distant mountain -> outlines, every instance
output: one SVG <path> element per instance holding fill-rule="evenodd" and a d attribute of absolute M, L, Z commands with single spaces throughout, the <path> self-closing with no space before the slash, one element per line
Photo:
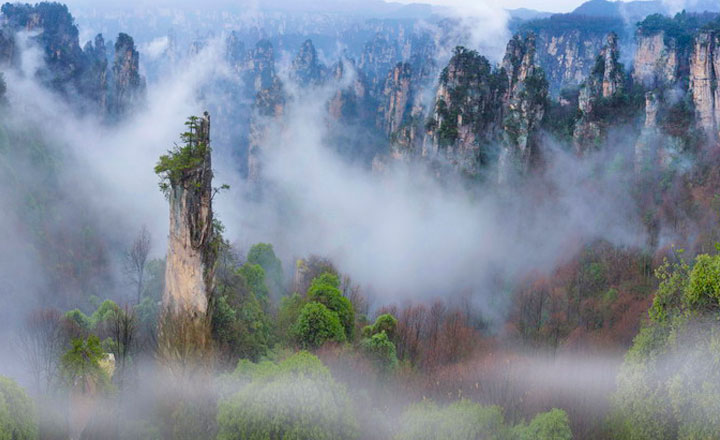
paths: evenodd
<path fill-rule="evenodd" d="M 540 11 L 532 9 L 522 8 L 515 9 L 510 9 L 506 11 L 510 14 L 511 19 L 522 20 L 524 21 L 527 20 L 546 18 L 554 14 L 550 12 Z"/>
<path fill-rule="evenodd" d="M 572 12 L 574 15 L 613 17 L 628 19 L 632 21 L 644 19 L 648 15 L 659 13 L 661 14 L 672 15 L 684 9 L 690 12 L 720 12 L 720 1 L 716 0 L 699 0 L 688 2 L 680 8 L 671 9 L 665 3 L 659 0 L 638 0 L 626 2 L 620 1 L 596 0 L 589 0 L 581 5 Z"/>
<path fill-rule="evenodd" d="M 605 0 L 591 0 L 584 3 L 574 10 L 571 14 L 579 15 L 630 18 L 634 20 L 638 19 L 640 20 L 651 14 L 668 12 L 662 2 L 656 0 L 646 1 L 616 2 Z"/>

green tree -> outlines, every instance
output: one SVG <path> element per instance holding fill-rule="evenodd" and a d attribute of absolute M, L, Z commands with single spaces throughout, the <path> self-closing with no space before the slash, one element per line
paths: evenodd
<path fill-rule="evenodd" d="M 720 429 L 720 330 L 717 319 L 720 276 L 720 255 L 699 255 L 691 266 L 681 259 L 672 265 L 666 261 L 656 272 L 660 283 L 649 314 L 650 319 L 634 340 L 618 376 L 618 390 L 613 399 L 612 426 L 617 439 L 695 439 L 714 438 Z"/>
<path fill-rule="evenodd" d="M 61 357 L 61 374 L 67 385 L 71 387 L 77 387 L 86 392 L 96 389 L 108 388 L 110 384 L 110 377 L 108 372 L 101 363 L 106 358 L 106 354 L 101 347 L 100 341 L 98 337 L 94 335 L 90 335 L 87 339 L 82 339 L 76 338 L 71 341 L 71 348 Z"/>
<path fill-rule="evenodd" d="M 291 344 L 295 339 L 294 328 L 303 307 L 306 303 L 305 299 L 297 293 L 291 294 L 293 295 L 283 297 L 278 308 L 277 321 L 277 326 L 276 326 L 278 338 L 287 345 Z"/>
<path fill-rule="evenodd" d="M 8 378 L 0 376 L 0 440 L 33 440 L 38 438 L 38 427 L 37 416 L 35 406 L 32 401 L 21 387 L 14 381 Z"/>
<path fill-rule="evenodd" d="M 363 338 L 360 344 L 362 350 L 382 371 L 389 371 L 395 368 L 398 362 L 395 345 L 388 337 L 384 330 L 379 333 L 377 333 L 368 338 Z"/>
<path fill-rule="evenodd" d="M 385 332 L 387 334 L 388 338 L 393 339 L 395 334 L 395 330 L 397 326 L 397 319 L 393 315 L 389 314 L 384 314 L 377 317 L 375 321 L 372 325 L 365 326 L 362 330 L 363 337 L 368 338 L 372 336 L 381 332 Z"/>
<path fill-rule="evenodd" d="M 351 404 L 344 387 L 334 381 L 329 371 L 318 358 L 306 352 L 300 352 L 279 363 L 267 362 L 256 364 L 241 360 L 233 376 L 239 381 L 245 383 L 238 392 L 220 401 L 218 408 L 218 440 L 238 440 L 242 439 L 261 440 L 287 439 L 302 440 L 357 439 L 358 429 Z"/>
<path fill-rule="evenodd" d="M 507 438 L 508 428 L 505 424 L 503 412 L 499 406 L 483 406 L 467 400 L 461 400 L 444 407 L 441 407 L 430 401 L 426 401 L 413 405 L 405 412 L 400 421 L 400 429 L 394 440 L 474 440 L 478 439 L 489 440 L 503 440 Z"/>
<path fill-rule="evenodd" d="M 269 307 L 265 273 L 260 265 L 247 263 L 237 268 L 237 259 L 228 254 L 229 249 L 222 249 L 219 266 L 217 273 L 217 298 L 214 303 L 213 311 L 212 330 L 214 339 L 228 360 L 240 357 L 254 360 L 265 354 L 273 342 L 273 331 L 270 318 L 267 313 Z"/>
<path fill-rule="evenodd" d="M 515 440 L 572 440 L 572 432 L 569 425 L 569 419 L 565 411 L 558 409 L 552 409 L 550 411 L 536 415 L 527 426 L 522 423 L 513 428 L 511 437 Z"/>
<path fill-rule="evenodd" d="M 346 340 L 345 333 L 343 327 L 337 314 L 322 304 L 317 302 L 311 302 L 304 305 L 301 310 L 293 330 L 297 341 L 300 346 L 304 348 L 318 348 L 328 341 L 343 342 Z"/>
<path fill-rule="evenodd" d="M 336 313 L 340 320 L 344 329 L 346 339 L 353 340 L 355 315 L 352 304 L 349 299 L 343 296 L 341 291 L 339 278 L 334 274 L 328 273 L 324 273 L 313 279 L 307 293 L 308 300 L 317 302 L 323 304 L 330 310 Z"/>
<path fill-rule="evenodd" d="M 282 294 L 283 288 L 283 276 L 282 263 L 275 255 L 272 244 L 263 243 L 259 243 L 252 246 L 249 251 L 247 257 L 247 262 L 251 264 L 256 264 L 261 266 L 265 271 L 268 287 L 275 298 Z"/>

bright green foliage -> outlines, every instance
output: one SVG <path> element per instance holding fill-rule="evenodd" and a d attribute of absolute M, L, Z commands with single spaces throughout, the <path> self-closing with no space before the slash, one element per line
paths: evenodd
<path fill-rule="evenodd" d="M 394 369 L 398 363 L 395 344 L 391 341 L 384 330 L 379 333 L 377 333 L 368 338 L 365 338 L 361 341 L 360 346 L 363 352 L 381 369 L 387 371 Z"/>
<path fill-rule="evenodd" d="M 503 410 L 497 406 L 483 406 L 467 400 L 462 400 L 445 407 L 441 407 L 428 401 L 413 405 L 406 411 L 401 420 L 399 432 L 394 440 L 474 440 L 478 439 L 489 440 L 503 440 L 507 438 L 508 429 L 504 422 Z"/>
<path fill-rule="evenodd" d="M 627 354 L 618 378 L 618 392 L 614 397 L 613 426 L 615 439 L 668 439 L 697 439 L 714 438 L 720 429 L 720 330 L 717 317 L 720 275 L 718 256 L 699 255 L 692 268 L 684 262 L 673 264 L 665 263 L 656 273 L 661 282 L 650 313 L 650 323 L 640 331 Z"/>
<path fill-rule="evenodd" d="M 317 302 L 323 304 L 329 309 L 337 314 L 343 326 L 346 338 L 350 341 L 353 337 L 354 331 L 354 323 L 355 319 L 353 306 L 349 299 L 343 296 L 339 288 L 340 284 L 338 277 L 330 273 L 324 273 L 313 279 L 307 293 L 308 300 Z"/>
<path fill-rule="evenodd" d="M 38 428 L 37 417 L 35 407 L 32 401 L 21 387 L 14 381 L 8 378 L 0 376 L 0 440 L 32 440 L 38 438 Z"/>
<path fill-rule="evenodd" d="M 96 328 L 104 323 L 109 321 L 112 317 L 114 312 L 118 309 L 118 305 L 114 302 L 110 300 L 105 300 L 93 313 L 90 318 L 92 328 Z"/>
<path fill-rule="evenodd" d="M 384 314 L 377 317 L 374 324 L 366 326 L 362 330 L 362 335 L 364 338 L 368 338 L 372 336 L 381 332 L 385 332 L 388 338 L 392 339 L 394 336 L 395 330 L 397 326 L 397 319 L 390 314 Z"/>
<path fill-rule="evenodd" d="M 572 433 L 569 424 L 569 419 L 565 411 L 558 409 L 552 409 L 550 411 L 536 415 L 528 425 L 520 424 L 513 428 L 512 435 L 513 440 L 572 440 Z"/>
<path fill-rule="evenodd" d="M 73 309 L 65 314 L 65 319 L 74 323 L 78 325 L 82 330 L 86 331 L 90 331 L 93 327 L 91 319 L 81 311 L 78 309 Z"/>
<path fill-rule="evenodd" d="M 265 271 L 268 287 L 273 294 L 278 295 L 282 293 L 283 277 L 282 262 L 276 257 L 272 244 L 263 243 L 259 243 L 251 247 L 248 253 L 247 258 L 247 263 L 260 265 Z"/>
<path fill-rule="evenodd" d="M 337 314 L 329 309 L 323 304 L 316 302 L 311 302 L 304 305 L 300 312 L 298 319 L 293 330 L 297 341 L 300 346 L 304 348 L 318 348 L 328 341 L 343 342 L 346 340 L 344 329 Z"/>
<path fill-rule="evenodd" d="M 306 352 L 300 352 L 279 363 L 265 362 L 257 364 L 241 360 L 233 376 L 246 383 L 240 391 L 220 402 L 217 416 L 219 431 L 217 440 L 273 440 L 277 439 L 302 440 L 357 439 L 358 429 L 351 404 L 344 387 L 334 381 L 329 371 L 318 358 Z"/>
<path fill-rule="evenodd" d="M 294 327 L 298 320 L 298 318 L 303 307 L 306 303 L 305 299 L 295 292 L 294 294 L 282 298 L 278 309 L 277 322 L 277 329 L 278 337 L 285 343 L 289 345 L 294 341 Z"/>
<path fill-rule="evenodd" d="M 166 196 L 168 195 L 172 184 L 177 184 L 183 181 L 187 172 L 197 168 L 205 162 L 209 146 L 202 142 L 196 142 L 197 133 L 200 127 L 199 117 L 193 116 L 187 119 L 185 124 L 188 128 L 188 131 L 181 134 L 183 145 L 177 146 L 166 154 L 161 156 L 155 167 L 155 173 L 162 177 L 159 186 L 161 190 Z"/>
<path fill-rule="evenodd" d="M 273 342 L 273 331 L 270 319 L 267 313 L 268 307 L 268 291 L 265 281 L 265 273 L 262 267 L 256 264 L 247 264 L 236 268 L 235 261 L 231 260 L 219 271 L 217 291 L 219 295 L 214 303 L 212 325 L 213 337 L 225 354 L 232 359 L 239 357 L 256 359 L 265 354 Z"/>
<path fill-rule="evenodd" d="M 98 336 L 92 335 L 85 339 L 74 338 L 71 343 L 72 347 L 61 357 L 61 372 L 62 376 L 68 385 L 72 387 L 77 386 L 86 391 L 91 389 L 108 387 L 110 383 L 110 378 L 108 374 L 102 367 L 100 363 L 105 358 L 105 353 L 102 348 Z"/>
<path fill-rule="evenodd" d="M 697 259 L 690 275 L 689 285 L 685 293 L 685 300 L 687 305 L 697 307 L 708 307 L 717 308 L 720 304 L 720 255 L 711 256 L 709 255 L 699 255 Z"/>

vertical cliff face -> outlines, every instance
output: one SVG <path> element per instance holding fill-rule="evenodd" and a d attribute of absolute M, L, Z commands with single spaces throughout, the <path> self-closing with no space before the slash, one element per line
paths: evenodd
<path fill-rule="evenodd" d="M 259 180 L 261 174 L 262 156 L 262 144 L 267 135 L 267 131 L 273 119 L 281 117 L 284 111 L 286 97 L 282 83 L 275 73 L 275 63 L 273 45 L 267 40 L 260 40 L 251 55 L 251 64 L 248 69 L 249 79 L 247 83 L 252 84 L 252 89 L 255 93 L 250 129 L 248 156 L 248 179 L 255 181 Z"/>
<path fill-rule="evenodd" d="M 504 181 L 512 168 L 524 174 L 539 153 L 535 136 L 538 127 L 545 113 L 548 95 L 548 84 L 543 71 L 536 63 L 535 35 L 530 35 L 523 39 L 516 35 L 509 43 L 502 64 L 502 70 L 507 76 L 507 90 L 503 100 L 503 147 L 499 167 L 499 181 Z"/>
<path fill-rule="evenodd" d="M 293 61 L 290 74 L 292 79 L 302 86 L 308 86 L 321 84 L 325 78 L 325 68 L 320 62 L 318 58 L 317 52 L 311 40 L 307 39 L 302 45 L 298 54 Z"/>
<path fill-rule="evenodd" d="M 635 146 L 635 171 L 640 172 L 653 166 L 654 161 L 657 150 L 661 143 L 660 134 L 660 130 L 658 126 L 658 114 L 660 107 L 660 103 L 656 91 L 648 91 L 645 96 L 645 121 L 640 135 Z"/>
<path fill-rule="evenodd" d="M 340 60 L 330 68 L 329 76 L 334 81 L 338 83 L 342 82 L 349 76 L 353 77 L 348 86 L 337 91 L 328 103 L 328 112 L 330 117 L 334 120 L 346 123 L 351 123 L 360 119 L 365 119 L 371 110 L 367 79 L 363 73 L 355 65 L 352 60 Z"/>
<path fill-rule="evenodd" d="M 413 75 L 412 69 L 409 63 L 398 63 L 389 73 L 386 79 L 381 95 L 381 104 L 378 110 L 378 126 L 389 136 L 400 128 L 410 110 L 412 102 L 411 90 L 412 85 Z"/>
<path fill-rule="evenodd" d="M 163 303 L 166 309 L 177 314 L 188 314 L 194 318 L 204 318 L 208 313 L 208 308 L 213 290 L 215 261 L 217 256 L 214 241 L 212 198 L 212 174 L 210 139 L 210 117 L 206 111 L 202 118 L 191 119 L 188 125 L 188 132 L 184 137 L 185 144 L 180 152 L 167 157 L 169 168 L 157 170 L 167 172 L 168 179 L 166 190 L 170 205 L 170 218 L 167 259 Z M 158 168 L 164 163 L 162 158 Z"/>
<path fill-rule="evenodd" d="M 506 81 L 501 73 L 493 72 L 489 61 L 476 52 L 458 46 L 448 65 L 441 74 L 433 109 L 426 125 L 427 132 L 423 145 L 422 155 L 428 157 L 437 156 L 446 160 L 462 172 L 471 175 L 478 174 L 482 165 L 488 162 L 493 154 L 492 147 L 497 138 L 496 128 L 501 117 L 502 99 L 506 89 Z"/>
<path fill-rule="evenodd" d="M 85 85 L 85 95 L 103 115 L 107 110 L 108 104 L 107 100 L 108 94 L 108 64 L 106 48 L 104 39 L 102 35 L 98 34 L 95 38 L 94 42 L 88 42 L 82 50 L 87 60 L 87 67 L 83 74 L 83 82 Z"/>
<path fill-rule="evenodd" d="M 666 37 L 665 32 L 661 31 L 649 34 L 641 29 L 636 34 L 637 49 L 634 56 L 632 77 L 634 82 L 647 88 L 668 87 L 676 83 L 678 79 L 680 58 L 678 52 L 676 39 Z"/>
<path fill-rule="evenodd" d="M 123 115 L 133 106 L 138 103 L 144 98 L 145 88 L 145 82 L 139 72 L 139 54 L 135 47 L 132 37 L 124 33 L 120 33 L 115 43 L 115 53 L 112 71 L 112 86 L 111 105 L 110 110 L 113 115 Z"/>
<path fill-rule="evenodd" d="M 604 34 L 593 33 L 588 35 L 577 29 L 573 30 L 559 31 L 545 30 L 537 33 L 537 51 L 539 64 L 547 74 L 550 93 L 556 97 L 562 89 L 580 85 L 589 75 L 593 67 L 596 56 L 603 46 Z"/>
<path fill-rule="evenodd" d="M 598 107 L 606 107 L 624 88 L 625 74 L 622 65 L 618 62 L 619 54 L 616 35 L 612 33 L 607 36 L 607 42 L 596 59 L 595 65 L 589 77 L 581 87 L 578 100 L 578 106 L 581 115 L 575 126 L 573 134 L 574 145 L 577 153 L 582 154 L 596 146 L 602 140 L 604 129 L 601 118 L 602 113 Z"/>
<path fill-rule="evenodd" d="M 379 32 L 373 39 L 366 44 L 360 58 L 358 66 L 363 72 L 367 79 L 369 88 L 370 95 L 374 97 L 380 92 L 387 74 L 399 60 L 401 57 L 401 50 L 394 42 L 390 41 Z"/>
<path fill-rule="evenodd" d="M 718 91 L 717 82 L 720 75 L 720 38 L 717 33 L 709 31 L 702 31 L 695 37 L 690 62 L 690 89 L 695 107 L 697 124 L 711 140 L 716 140 L 718 136 L 718 122 L 720 118 L 720 95 Z"/>

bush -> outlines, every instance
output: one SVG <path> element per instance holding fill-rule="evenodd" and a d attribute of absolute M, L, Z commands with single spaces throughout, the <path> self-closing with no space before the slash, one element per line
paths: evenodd
<path fill-rule="evenodd" d="M 354 323 L 355 319 L 353 306 L 349 299 L 343 296 L 339 288 L 340 284 L 338 277 L 330 273 L 325 273 L 313 279 L 307 293 L 308 300 L 317 302 L 323 304 L 330 310 L 336 313 L 340 320 L 344 329 L 346 339 L 352 340 L 354 332 Z"/>
<path fill-rule="evenodd" d="M 35 407 L 32 401 L 21 387 L 14 381 L 8 378 L 0 376 L 0 439 L 15 440 L 30 440 L 38 438 L 38 426 Z"/>
<path fill-rule="evenodd" d="M 343 342 L 346 340 L 342 324 L 336 313 L 332 311 L 322 304 L 317 302 L 311 302 L 304 305 L 300 312 L 298 319 L 294 327 L 294 334 L 299 345 L 304 348 L 318 348 L 328 341 Z"/>
<path fill-rule="evenodd" d="M 258 243 L 251 247 L 248 253 L 247 258 L 247 263 L 260 265 L 265 271 L 268 287 L 273 294 L 278 295 L 282 293 L 283 277 L 282 262 L 276 257 L 272 244 L 262 243 Z"/>
<path fill-rule="evenodd" d="M 565 411 L 557 409 L 553 409 L 547 412 L 536 415 L 528 425 L 520 424 L 513 429 L 513 434 L 512 438 L 516 440 L 572 440 L 572 433 L 569 424 L 569 420 Z"/>
<path fill-rule="evenodd" d="M 401 420 L 400 431 L 394 440 L 473 440 L 477 439 L 490 440 L 499 440 L 507 438 L 508 429 L 505 425 L 502 409 L 497 406 L 489 406 L 485 407 L 467 400 L 461 400 L 443 408 L 429 401 L 413 405 L 406 411 Z"/>
<path fill-rule="evenodd" d="M 385 331 L 381 331 L 380 333 L 375 334 L 368 338 L 364 338 L 361 342 L 360 346 L 363 352 L 382 370 L 388 371 L 394 369 L 397 365 L 398 361 L 397 357 L 395 344 L 389 339 Z"/>
<path fill-rule="evenodd" d="M 344 387 L 334 381 L 329 371 L 318 358 L 306 352 L 300 352 L 279 363 L 267 362 L 255 364 L 246 361 L 239 364 L 234 376 L 247 382 L 241 390 L 219 403 L 218 414 L 219 440 L 236 440 L 243 439 L 266 440 L 277 439 L 316 440 L 357 439 L 358 429 L 351 404 Z"/>

